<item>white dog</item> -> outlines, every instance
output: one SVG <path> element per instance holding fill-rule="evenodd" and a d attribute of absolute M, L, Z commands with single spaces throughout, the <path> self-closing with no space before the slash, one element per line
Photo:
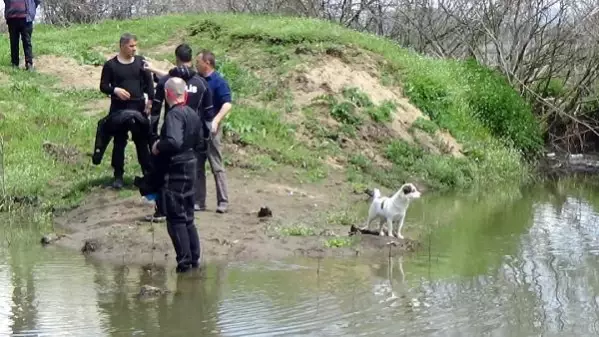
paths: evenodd
<path fill-rule="evenodd" d="M 379 189 L 375 188 L 373 192 L 373 199 L 369 209 L 368 217 L 362 229 L 368 228 L 371 222 L 376 219 L 380 219 L 379 234 L 383 237 L 383 226 L 386 221 L 388 228 L 388 236 L 394 236 L 393 229 L 393 222 L 399 222 L 397 233 L 396 237 L 402 239 L 401 230 L 404 224 L 404 219 L 411 200 L 414 199 L 420 198 L 421 194 L 412 183 L 407 183 L 402 185 L 400 189 L 391 197 L 381 196 L 381 193 Z"/>

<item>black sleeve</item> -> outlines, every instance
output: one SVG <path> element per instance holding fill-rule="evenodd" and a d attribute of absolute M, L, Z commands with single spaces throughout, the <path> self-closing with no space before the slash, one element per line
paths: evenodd
<path fill-rule="evenodd" d="M 205 121 L 205 117 L 208 116 L 212 116 L 212 112 L 214 108 L 212 94 L 207 85 L 204 85 L 204 91 L 202 95 L 202 100 L 200 103 L 200 109 L 201 113 L 200 115 L 203 121 Z"/>
<path fill-rule="evenodd" d="M 183 115 L 178 108 L 174 108 L 166 115 L 164 123 L 165 123 L 164 135 L 161 138 L 157 146 L 159 152 L 166 154 L 176 152 L 180 149 L 183 144 L 184 140 L 184 126 Z"/>
<path fill-rule="evenodd" d="M 161 79 L 158 83 L 155 90 L 151 112 L 151 116 L 160 116 L 160 113 L 164 99 L 164 88 L 165 80 Z"/>
<path fill-rule="evenodd" d="M 113 77 L 112 70 L 110 62 L 110 60 L 107 60 L 104 64 L 102 69 L 100 83 L 100 91 L 105 94 L 109 95 L 113 94 L 114 90 L 114 88 L 112 85 L 112 81 Z"/>

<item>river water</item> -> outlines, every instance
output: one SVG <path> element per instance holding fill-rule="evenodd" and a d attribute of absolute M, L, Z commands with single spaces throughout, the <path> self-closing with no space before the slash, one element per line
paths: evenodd
<path fill-rule="evenodd" d="M 177 275 L 172 270 L 147 272 L 139 268 L 118 267 L 90 261 L 78 253 L 53 247 L 14 243 L 0 250 L 0 335 L 27 336 L 273 336 L 277 335 L 346 336 L 588 336 L 597 334 L 599 317 L 599 194 L 584 183 L 561 183 L 555 186 L 541 186 L 529 189 L 514 199 L 500 199 L 499 194 L 477 199 L 469 199 L 446 196 L 423 198 L 410 209 L 406 227 L 423 226 L 427 228 L 422 251 L 400 258 L 361 259 L 355 258 L 318 260 L 309 258 L 246 264 L 209 265 L 204 273 Z M 134 297 L 143 283 L 167 288 L 173 292 L 153 300 L 141 300 Z"/>

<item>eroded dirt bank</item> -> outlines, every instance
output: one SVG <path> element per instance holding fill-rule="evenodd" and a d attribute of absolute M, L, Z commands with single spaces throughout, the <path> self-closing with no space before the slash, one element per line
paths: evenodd
<path fill-rule="evenodd" d="M 320 186 L 311 185 L 296 187 L 283 183 L 283 179 L 250 177 L 240 169 L 229 169 L 230 210 L 225 214 L 215 214 L 213 180 L 208 181 L 208 211 L 196 213 L 203 255 L 203 262 L 213 262 L 280 259 L 296 255 L 318 257 L 390 254 L 394 255 L 414 250 L 418 243 L 408 238 L 404 240 L 368 235 L 359 235 L 352 237 L 355 243 L 349 247 L 346 243 L 351 225 L 343 225 L 336 221 L 326 221 L 326 214 L 338 212 L 349 204 L 368 204 L 368 195 L 353 193 L 346 184 L 336 181 L 329 181 Z M 141 264 L 174 265 L 174 251 L 164 222 L 149 223 L 143 220 L 145 215 L 151 214 L 152 207 L 142 203 L 138 194 L 125 198 L 119 197 L 117 192 L 107 188 L 99 188 L 88 196 L 81 206 L 57 218 L 57 230 L 69 234 L 54 243 L 80 251 L 87 241 L 94 242 L 95 251 L 86 253 L 91 257 L 118 263 Z M 262 206 L 269 206 L 274 216 L 259 219 L 258 212 Z M 304 226 L 313 232 L 308 235 L 289 235 L 289 231 Z M 332 244 L 342 247 L 327 247 Z"/>

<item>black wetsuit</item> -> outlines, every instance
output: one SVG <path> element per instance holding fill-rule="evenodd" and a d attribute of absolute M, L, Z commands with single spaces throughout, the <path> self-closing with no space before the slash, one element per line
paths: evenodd
<path fill-rule="evenodd" d="M 144 92 L 148 95 L 149 100 L 154 100 L 154 90 L 152 76 L 150 72 L 143 69 L 143 57 L 139 56 L 135 56 L 134 61 L 129 64 L 122 64 L 115 56 L 105 62 L 101 74 L 100 91 L 110 96 L 111 102 L 109 114 L 117 113 L 124 110 L 135 110 L 144 113 L 145 103 Z M 122 178 L 124 171 L 124 154 L 127 143 L 128 134 L 125 129 L 123 132 L 114 135 L 114 145 L 112 155 L 112 165 L 115 177 Z M 150 148 L 149 140 L 146 136 L 141 138 L 134 135 L 133 140 L 135 144 L 138 156 L 139 163 L 144 173 L 149 171 L 151 167 Z M 116 87 L 124 89 L 128 91 L 130 95 L 130 99 L 125 101 L 121 100 L 113 93 Z"/>
<path fill-rule="evenodd" d="M 195 155 L 195 151 L 201 140 L 200 127 L 200 118 L 196 111 L 184 104 L 179 104 L 172 107 L 169 111 L 162 126 L 157 147 L 162 158 L 167 164 L 166 173 L 158 201 L 165 213 L 167 224 L 167 228 L 176 252 L 177 270 L 181 272 L 198 265 L 200 256 L 200 243 L 194 220 L 194 214 L 196 171 L 197 160 Z"/>
<path fill-rule="evenodd" d="M 149 142 L 150 128 L 150 124 L 149 120 L 145 114 L 136 110 L 126 109 L 117 114 L 109 114 L 98 121 L 94 146 L 94 152 L 92 156 L 92 161 L 94 165 L 99 165 L 101 162 L 106 149 L 111 139 L 116 135 L 120 135 L 124 133 L 131 132 L 134 139 L 138 139 L 144 142 Z M 139 153 L 140 148 L 145 152 L 144 148 L 138 147 L 138 158 L 143 157 L 144 153 Z"/>
<path fill-rule="evenodd" d="M 168 75 L 159 79 L 156 87 L 156 91 L 151 111 L 151 117 L 152 139 L 158 139 L 158 126 L 160 118 L 161 110 L 164 100 L 164 86 L 167 80 L 172 77 L 179 77 L 186 81 L 188 98 L 186 104 L 199 114 L 202 126 L 202 134 L 203 138 L 210 138 L 210 131 L 205 121 L 207 116 L 211 116 L 213 107 L 212 100 L 212 95 L 205 79 L 200 76 L 195 70 L 186 66 L 179 66 L 171 69 Z M 163 160 L 158 156 L 153 156 L 154 177 L 163 175 L 159 172 L 164 170 Z M 156 206 L 156 215 L 163 215 L 164 211 L 159 201 Z M 164 104 L 164 111 L 165 119 L 170 109 L 168 104 Z M 204 149 L 207 145 L 208 141 L 203 141 L 199 146 Z M 153 181 L 153 185 L 160 184 L 160 181 Z M 148 179 L 154 179 L 153 177 Z"/>

